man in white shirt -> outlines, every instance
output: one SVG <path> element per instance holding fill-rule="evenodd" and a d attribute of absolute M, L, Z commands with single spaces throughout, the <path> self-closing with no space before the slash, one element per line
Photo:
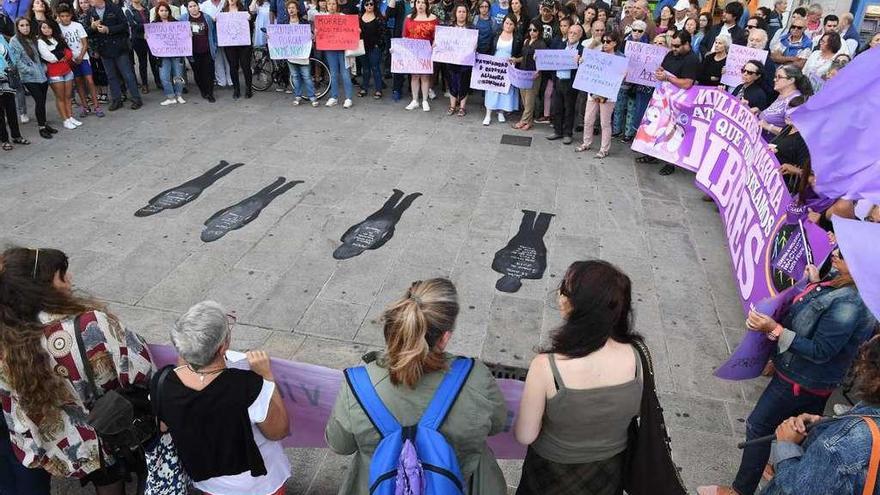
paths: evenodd
<path fill-rule="evenodd" d="M 690 7 L 690 3 L 686 0 L 678 0 L 674 7 L 673 7 L 675 19 L 675 24 L 676 30 L 683 30 L 686 22 L 687 18 L 688 11 Z"/>

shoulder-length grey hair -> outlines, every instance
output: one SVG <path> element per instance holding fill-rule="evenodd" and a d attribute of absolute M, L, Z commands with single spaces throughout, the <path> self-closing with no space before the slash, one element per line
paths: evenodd
<path fill-rule="evenodd" d="M 217 352 L 229 337 L 229 329 L 226 309 L 218 303 L 213 301 L 204 301 L 194 305 L 181 316 L 173 325 L 170 336 L 173 344 L 182 358 L 195 369 L 203 368 L 212 362 Z"/>

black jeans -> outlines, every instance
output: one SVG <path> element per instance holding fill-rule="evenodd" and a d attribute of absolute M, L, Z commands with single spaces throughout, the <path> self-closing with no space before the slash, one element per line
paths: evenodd
<path fill-rule="evenodd" d="M 25 87 L 32 97 L 35 103 L 35 112 L 38 124 L 39 127 L 43 127 L 47 124 L 46 113 L 46 103 L 48 87 L 48 82 L 41 83 L 24 83 Z"/>
<path fill-rule="evenodd" d="M 241 89 L 238 72 L 240 68 L 244 76 L 244 87 L 245 91 L 252 91 L 252 46 L 233 46 L 223 48 L 229 63 L 230 73 L 235 93 L 240 93 Z"/>
<path fill-rule="evenodd" d="M 555 134 L 569 137 L 573 135 L 575 109 L 578 91 L 572 87 L 572 79 L 560 79 L 556 78 L 554 84 L 551 111 L 553 122 L 553 126 Z"/>
<path fill-rule="evenodd" d="M 162 85 L 159 70 L 159 60 L 150 53 L 146 40 L 142 38 L 132 38 L 132 47 L 137 57 L 138 65 L 138 72 L 140 79 L 142 85 L 148 85 L 148 80 L 147 65 L 149 65 L 157 88 L 161 89 Z"/>
<path fill-rule="evenodd" d="M 215 71 L 213 58 L 209 52 L 202 54 L 194 53 L 190 61 L 190 65 L 193 70 L 194 76 L 196 83 L 199 88 L 202 97 L 213 96 L 214 73 Z"/>
<path fill-rule="evenodd" d="M 7 132 L 6 124 L 8 120 L 9 128 L 13 139 L 21 138 L 18 121 L 18 116 L 15 99 L 15 93 L 0 93 L 0 122 L 0 142 L 5 143 L 10 141 L 10 136 Z"/>

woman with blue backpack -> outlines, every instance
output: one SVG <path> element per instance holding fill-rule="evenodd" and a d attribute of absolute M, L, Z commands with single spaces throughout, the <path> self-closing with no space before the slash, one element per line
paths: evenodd
<path fill-rule="evenodd" d="M 386 351 L 369 353 L 363 358 L 367 365 L 348 369 L 325 432 L 327 444 L 337 454 L 355 456 L 338 493 L 346 495 L 369 494 L 381 495 L 394 494 L 397 485 L 406 486 L 409 494 L 503 494 L 507 490 L 503 475 L 486 442 L 487 437 L 501 432 L 506 422 L 508 411 L 499 387 L 487 367 L 479 361 L 443 352 L 451 339 L 459 307 L 455 286 L 448 279 L 437 278 L 413 283 L 402 298 L 390 305 L 383 314 Z"/>

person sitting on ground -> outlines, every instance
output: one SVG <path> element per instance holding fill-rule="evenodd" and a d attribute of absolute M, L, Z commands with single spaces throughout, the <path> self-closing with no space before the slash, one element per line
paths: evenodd
<path fill-rule="evenodd" d="M 55 249 L 32 249 L 13 247 L 0 254 L 0 401 L 16 456 L 24 466 L 44 469 L 54 476 L 79 479 L 82 484 L 94 483 L 98 495 L 124 495 L 123 480 L 130 470 L 140 469 L 104 452 L 93 429 L 88 423 L 89 380 L 81 356 L 86 354 L 97 390 L 110 391 L 135 384 L 146 385 L 153 371 L 151 356 L 144 341 L 134 333 L 126 329 L 116 316 L 95 300 L 74 294 L 67 254 Z"/>
<path fill-rule="evenodd" d="M 530 365 L 514 430 L 517 440 L 528 447 L 516 495 L 555 493 L 621 494 L 629 424 L 640 412 L 643 382 L 640 356 L 633 344 L 642 338 L 632 329 L 631 284 L 630 278 L 608 262 L 593 260 L 575 262 L 568 268 L 558 291 L 558 305 L 564 324 L 552 334 L 550 345 L 533 359 Z"/>
<path fill-rule="evenodd" d="M 170 332 L 171 340 L 179 355 L 180 366 L 162 368 L 159 376 L 157 408 L 163 429 L 169 431 L 184 469 L 199 490 L 216 495 L 283 495 L 286 481 L 290 476 L 290 464 L 279 441 L 290 433 L 288 416 L 275 383 L 267 354 L 261 350 L 246 353 L 250 370 L 228 368 L 225 357 L 231 341 L 231 333 L 235 318 L 215 301 L 203 301 L 189 308 L 176 322 Z"/>
<path fill-rule="evenodd" d="M 400 425 L 416 425 L 456 356 L 444 352 L 452 337 L 459 306 L 455 287 L 449 280 L 438 278 L 414 282 L 402 297 L 388 306 L 383 314 L 386 349 L 382 352 L 373 352 L 364 356 L 366 370 L 378 396 Z M 486 438 L 502 431 L 507 421 L 507 407 L 496 381 L 483 363 L 475 361 L 468 377 L 439 431 L 455 450 L 464 481 L 470 495 L 494 495 L 506 492 L 506 483 L 495 458 L 486 443 Z M 370 493 L 369 480 L 371 459 L 381 437 L 355 397 L 350 386 L 342 384 L 325 431 L 326 444 L 337 454 L 346 455 L 354 454 L 338 493 L 342 495 L 365 495 Z"/>
<path fill-rule="evenodd" d="M 873 437 L 868 421 L 877 422 L 880 415 L 880 337 L 876 336 L 862 346 L 853 368 L 855 395 L 861 399 L 844 417 L 816 426 L 807 433 L 806 425 L 819 421 L 821 416 L 810 414 L 802 414 L 786 420 L 776 428 L 776 440 L 771 450 L 771 457 L 776 475 L 765 488 L 761 495 L 811 495 L 815 493 L 842 493 L 862 494 L 867 481 L 868 463 L 872 453 L 872 446 L 880 440 Z"/>

